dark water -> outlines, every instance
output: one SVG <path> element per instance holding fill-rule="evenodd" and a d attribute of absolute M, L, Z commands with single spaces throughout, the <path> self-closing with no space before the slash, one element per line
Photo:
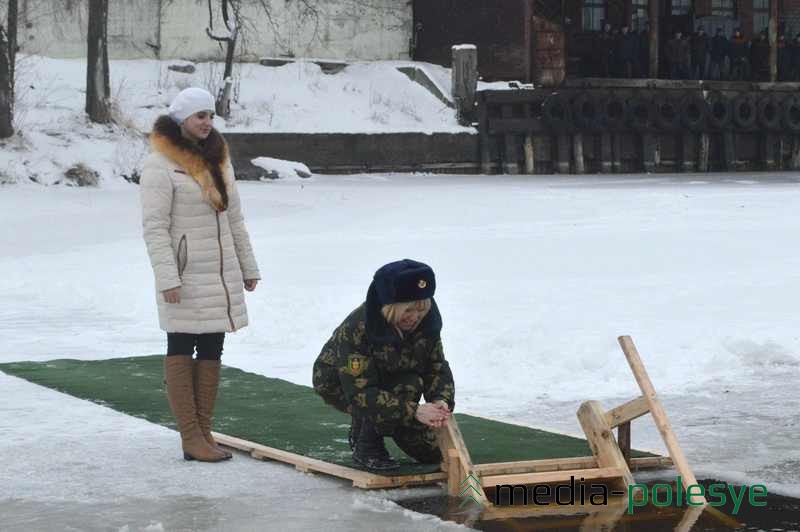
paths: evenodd
<path fill-rule="evenodd" d="M 588 492 L 584 505 L 558 506 L 554 499 L 546 506 L 523 506 L 518 495 L 516 504 L 509 507 L 507 497 L 502 498 L 500 508 L 478 515 L 477 506 L 471 501 L 461 507 L 462 499 L 447 496 L 433 498 L 401 500 L 397 503 L 412 510 L 436 515 L 443 519 L 464 524 L 478 530 L 490 532 L 536 530 L 579 531 L 671 531 L 675 530 L 692 531 L 765 530 L 785 531 L 800 530 L 800 499 L 771 494 L 757 501 L 766 501 L 766 506 L 751 506 L 746 495 L 734 516 L 734 503 L 729 499 L 724 506 L 700 508 L 686 505 L 656 506 L 651 503 L 644 506 L 630 509 L 626 498 L 609 496 L 606 505 L 589 505 Z M 698 481 L 705 486 L 721 482 L 711 479 Z M 493 490 L 488 490 L 490 500 L 494 500 Z"/>

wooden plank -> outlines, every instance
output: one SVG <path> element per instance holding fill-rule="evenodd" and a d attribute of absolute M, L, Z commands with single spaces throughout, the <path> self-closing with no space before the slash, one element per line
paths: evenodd
<path fill-rule="evenodd" d="M 624 423 L 631 421 L 648 413 L 650 409 L 644 396 L 639 397 L 627 402 L 606 412 L 606 421 L 612 429 Z"/>
<path fill-rule="evenodd" d="M 593 454 L 597 459 L 599 468 L 615 468 L 620 471 L 618 487 L 626 491 L 629 485 L 634 484 L 633 477 L 626 463 L 611 429 L 606 421 L 605 413 L 598 401 L 587 401 L 581 404 L 577 414 L 578 419 L 583 429 Z"/>
<path fill-rule="evenodd" d="M 463 482 L 470 474 L 482 484 L 484 484 L 480 474 L 475 470 L 469 452 L 467 448 L 455 417 L 451 416 L 448 420 L 446 426 L 439 429 L 440 432 L 445 432 L 449 441 L 458 454 L 460 465 L 464 474 L 464 478 L 459 482 Z M 482 488 L 478 487 L 470 492 L 484 508 L 491 506 Z M 466 484 L 460 486 L 462 490 L 466 487 Z"/>
<path fill-rule="evenodd" d="M 583 521 L 580 526 L 579 532 L 611 531 L 617 529 L 617 525 L 626 513 L 628 506 L 621 504 L 615 505 L 607 505 L 599 507 L 599 511 L 590 513 Z M 626 500 L 625 496 L 618 499 Z"/>
<path fill-rule="evenodd" d="M 494 506 L 481 514 L 481 520 L 490 520 L 520 518 L 525 519 L 536 519 L 536 521 L 527 521 L 536 523 L 535 530 L 550 528 L 560 530 L 570 530 L 576 528 L 585 520 L 585 516 L 614 509 L 624 512 L 627 508 L 628 502 L 626 498 L 610 496 L 604 506 L 593 505 L 587 500 L 581 505 L 577 500 L 575 505 L 558 505 L 554 503 L 546 505 L 508 506 Z M 626 518 L 626 523 L 631 517 L 636 518 L 642 515 L 646 516 L 649 514 L 635 514 Z M 551 520 L 538 519 L 549 516 L 556 517 L 558 520 Z M 518 530 L 534 530 L 533 526 L 528 528 L 519 527 Z M 578 516 L 578 519 L 566 519 L 571 516 Z M 659 514 L 659 518 L 663 518 L 663 514 Z M 614 530 L 612 527 L 605 530 Z M 665 512 L 670 510 L 664 508 Z"/>
<path fill-rule="evenodd" d="M 630 465 L 631 457 L 631 425 L 629 421 L 619 425 L 618 430 L 618 442 L 626 463 L 626 464 Z"/>
<path fill-rule="evenodd" d="M 762 147 L 763 151 L 763 162 L 765 170 L 775 170 L 775 135 L 768 131 L 763 137 L 763 143 Z"/>
<path fill-rule="evenodd" d="M 532 89 L 517 89 L 513 90 L 488 90 L 480 91 L 487 103 L 492 105 L 509 104 L 516 104 L 536 102 L 541 101 L 553 91 L 550 90 Z"/>
<path fill-rule="evenodd" d="M 428 485 L 435 484 L 443 481 L 447 481 L 447 473 L 441 472 L 427 474 L 390 476 L 376 475 L 367 479 L 360 478 L 360 479 L 353 481 L 353 486 L 364 489 L 384 489 Z"/>
<path fill-rule="evenodd" d="M 478 52 L 475 46 L 458 45 L 451 47 L 452 60 L 451 81 L 451 89 L 453 101 L 455 102 L 458 122 L 462 125 L 469 126 L 474 115 L 475 97 L 478 79 Z"/>
<path fill-rule="evenodd" d="M 583 137 L 581 133 L 577 132 L 573 135 L 573 148 L 574 168 L 576 174 L 585 174 L 585 165 L 583 149 Z"/>
<path fill-rule="evenodd" d="M 576 483 L 581 477 L 585 480 L 616 479 L 621 477 L 626 473 L 619 468 L 613 467 L 607 467 L 603 468 L 597 468 L 562 471 L 558 471 L 534 473 L 523 473 L 504 475 L 491 475 L 483 477 L 484 487 L 504 485 L 519 485 L 546 484 L 570 481 L 570 477 L 574 477 Z"/>
<path fill-rule="evenodd" d="M 597 468 L 598 464 L 597 459 L 591 455 L 585 457 L 544 459 L 527 461 L 475 464 L 475 469 L 483 475 L 496 475 L 553 471 L 566 471 L 571 470 Z M 631 459 L 630 468 L 636 470 L 667 468 L 673 464 L 669 457 L 655 456 L 657 457 L 639 457 Z"/>
<path fill-rule="evenodd" d="M 673 431 L 670 422 L 652 383 L 645 369 L 644 365 L 632 340 L 629 336 L 620 336 L 618 341 L 627 359 L 636 380 L 650 408 L 650 412 L 663 439 L 675 466 L 682 478 L 684 487 L 698 483 L 681 448 Z M 692 502 L 707 504 L 705 498 L 701 496 L 693 495 Z"/>

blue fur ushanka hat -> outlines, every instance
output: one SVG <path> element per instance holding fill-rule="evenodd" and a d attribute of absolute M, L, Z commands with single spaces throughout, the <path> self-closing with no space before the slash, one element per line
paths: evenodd
<path fill-rule="evenodd" d="M 376 341 L 385 341 L 395 336 L 381 315 L 381 306 L 389 304 L 413 301 L 431 298 L 432 302 L 431 310 L 420 325 L 421 329 L 438 333 L 442 326 L 440 314 L 433 298 L 436 286 L 434 271 L 426 264 L 408 259 L 388 263 L 377 270 L 369 287 L 366 300 L 366 325 L 368 337 Z"/>

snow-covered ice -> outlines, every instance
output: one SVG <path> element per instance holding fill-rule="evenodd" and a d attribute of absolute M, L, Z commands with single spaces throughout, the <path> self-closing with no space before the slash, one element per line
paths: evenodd
<path fill-rule="evenodd" d="M 311 364 L 332 330 L 364 297 L 371 274 L 384 262 L 406 257 L 429 262 L 437 272 L 437 297 L 444 319 L 443 341 L 457 381 L 457 410 L 579 433 L 575 412 L 582 399 L 597 399 L 610 408 L 639 394 L 615 337 L 632 334 L 696 474 L 738 482 L 765 483 L 771 491 L 800 496 L 800 449 L 797 445 L 800 405 L 795 389 L 800 375 L 800 340 L 795 317 L 800 284 L 797 206 L 800 199 L 798 180 L 787 174 L 566 177 L 389 175 L 316 176 L 312 179 L 239 184 L 249 229 L 264 279 L 248 300 L 252 326 L 227 338 L 225 364 L 309 385 Z M 168 526 L 169 514 L 189 515 L 196 502 L 211 500 L 223 517 L 246 529 L 236 508 L 252 515 L 249 525 L 286 520 L 288 530 L 325 517 L 343 529 L 356 529 L 362 503 L 386 510 L 387 529 L 440 527 L 438 520 L 417 521 L 408 513 L 328 479 L 300 475 L 290 468 L 237 457 L 234 462 L 207 469 L 180 461 L 176 433 L 0 374 L 4 400 L 0 405 L 0 456 L 11 457 L 0 471 L 0 513 L 24 520 L 42 509 L 84 512 L 119 527 Z M 0 361 L 118 357 L 162 352 L 165 337 L 157 327 L 152 275 L 141 238 L 137 186 L 113 181 L 98 189 L 22 185 L 0 187 L 0 301 L 5 309 L 0 324 Z M 659 435 L 649 420 L 633 423 L 633 445 L 663 451 Z M 315 501 L 313 509 L 290 511 L 274 499 L 286 489 Z M 213 476 L 214 484 L 206 491 L 194 480 Z M 140 501 L 153 511 L 131 509 Z"/>

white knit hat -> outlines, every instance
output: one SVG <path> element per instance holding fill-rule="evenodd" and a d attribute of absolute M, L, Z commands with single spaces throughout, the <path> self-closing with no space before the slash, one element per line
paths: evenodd
<path fill-rule="evenodd" d="M 176 123 L 180 124 L 187 118 L 193 114 L 202 111 L 206 111 L 215 112 L 215 102 L 213 97 L 207 90 L 196 87 L 191 87 L 183 90 L 176 96 L 170 105 L 168 111 L 169 115 Z"/>

